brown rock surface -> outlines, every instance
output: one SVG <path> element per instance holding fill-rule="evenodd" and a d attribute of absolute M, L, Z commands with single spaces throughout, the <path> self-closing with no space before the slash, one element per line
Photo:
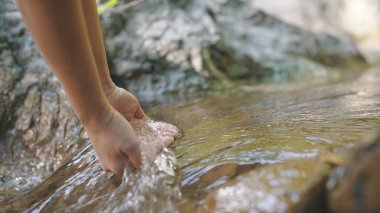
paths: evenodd
<path fill-rule="evenodd" d="M 307 212 L 321 212 L 325 211 L 323 185 L 330 169 L 330 167 L 322 161 L 317 159 L 300 159 L 290 160 L 280 164 L 265 165 L 259 168 L 238 177 L 234 180 L 227 183 L 210 194 L 206 199 L 205 204 L 198 208 L 198 212 Z"/>
<path fill-rule="evenodd" d="M 379 164 L 380 160 L 380 135 L 374 141 L 360 148 L 357 152 L 352 160 L 348 164 L 343 167 L 340 167 L 334 170 L 328 182 L 330 189 L 328 196 L 328 205 L 331 213 L 345 213 L 358 212 L 375 213 L 380 212 L 380 204 L 379 200 L 380 196 L 380 168 Z"/>

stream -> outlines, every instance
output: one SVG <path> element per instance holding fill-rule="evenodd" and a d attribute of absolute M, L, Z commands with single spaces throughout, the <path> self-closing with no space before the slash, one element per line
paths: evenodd
<path fill-rule="evenodd" d="M 199 95 L 179 104 L 168 104 L 152 107 L 148 114 L 153 118 L 175 124 L 182 130 L 182 135 L 169 149 L 165 149 L 157 158 L 151 167 L 145 163 L 141 172 L 125 171 L 121 178 L 103 172 L 96 160 L 96 156 L 85 136 L 87 147 L 74 153 L 59 169 L 30 189 L 4 194 L 5 186 L 0 187 L 0 192 L 4 195 L 0 201 L 0 212 L 211 212 L 285 212 L 291 210 L 292 206 L 302 200 L 314 180 L 325 173 L 324 165 L 326 161 L 341 162 L 348 153 L 380 129 L 380 68 L 372 68 L 349 79 L 312 83 L 308 82 L 294 83 L 248 85 L 241 83 L 233 88 Z"/>

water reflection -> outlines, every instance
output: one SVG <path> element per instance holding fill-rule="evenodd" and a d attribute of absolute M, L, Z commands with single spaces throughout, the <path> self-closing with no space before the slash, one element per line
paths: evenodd
<path fill-rule="evenodd" d="M 159 108 L 154 112 L 161 117 L 168 117 L 184 129 L 184 135 L 173 147 L 178 159 L 182 175 L 181 185 L 184 197 L 183 209 L 194 208 L 204 205 L 205 199 L 216 190 L 235 181 L 240 182 L 239 177 L 249 171 L 262 171 L 269 176 L 265 168 L 272 169 L 266 165 L 276 164 L 279 170 L 288 168 L 284 162 L 294 159 L 314 159 L 308 162 L 317 162 L 321 164 L 326 158 L 321 156 L 334 156 L 338 158 L 345 150 L 350 149 L 358 142 L 370 134 L 380 126 L 380 109 L 379 70 L 374 69 L 367 72 L 355 80 L 310 86 L 306 85 L 262 85 L 258 87 L 243 86 L 245 92 L 215 95 L 195 101 L 193 104 L 182 105 L 177 107 Z M 252 193 L 259 189 L 264 193 L 263 198 L 273 201 L 277 200 L 279 205 L 282 198 L 270 191 L 271 186 L 254 179 L 247 181 L 256 186 L 250 189 L 245 183 L 240 186 Z M 292 189 L 283 187 L 283 191 L 295 191 L 293 196 L 302 196 L 304 188 Z M 259 199 L 248 200 L 248 206 L 260 205 Z M 245 196 L 236 196 L 234 201 L 238 203 L 243 202 Z M 298 166 L 296 172 L 306 172 L 304 167 Z M 292 184 L 306 183 L 304 179 L 300 179 Z M 318 170 L 308 170 L 310 175 L 314 175 Z M 272 177 L 276 180 L 280 180 L 281 174 Z M 282 212 L 282 209 L 278 209 L 268 212 Z M 226 211 L 217 208 L 217 212 L 232 212 Z M 257 184 L 263 184 L 260 188 Z"/>
<path fill-rule="evenodd" d="M 326 169 L 326 159 L 335 158 L 334 162 L 339 162 L 344 153 L 380 126 L 380 69 L 367 71 L 358 78 L 350 81 L 338 82 L 310 86 L 289 84 L 279 85 L 241 86 L 237 91 L 211 94 L 188 103 L 175 106 L 161 106 L 152 110 L 151 115 L 174 123 L 183 129 L 183 137 L 176 142 L 170 151 L 166 151 L 158 157 L 153 167 L 147 167 L 140 173 L 128 173 L 122 179 L 105 174 L 96 162 L 94 153 L 90 146 L 74 156 L 54 173 L 31 191 L 18 193 L 0 203 L 0 209 L 5 211 L 48 212 L 52 211 L 63 212 L 71 211 L 82 212 L 188 212 L 203 211 L 232 212 L 236 210 L 247 211 L 283 212 L 289 210 L 293 204 L 303 199 L 306 190 L 322 177 Z"/>
<path fill-rule="evenodd" d="M 87 212 L 92 211 L 109 212 L 148 212 L 154 209 L 159 209 L 159 212 L 177 212 L 177 204 L 180 194 L 176 172 L 176 161 L 173 152 L 165 149 L 157 158 L 152 167 L 145 163 L 142 172 L 137 173 L 126 170 L 122 178 L 103 172 L 97 162 L 95 153 L 90 146 L 89 146 L 64 165 L 43 182 L 34 189 L 22 195 L 14 197 L 0 204 L 0 209 L 5 212 L 9 211 L 42 212 Z"/>

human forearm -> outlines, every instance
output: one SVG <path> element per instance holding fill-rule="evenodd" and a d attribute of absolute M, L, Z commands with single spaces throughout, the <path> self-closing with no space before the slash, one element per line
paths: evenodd
<path fill-rule="evenodd" d="M 123 89 L 116 87 L 111 78 L 107 62 L 106 54 L 104 46 L 99 18 L 97 11 L 96 5 L 94 1 L 82 1 L 82 8 L 85 14 L 86 14 L 85 19 L 87 29 L 87 33 L 90 44 L 94 58 L 96 63 L 98 75 L 99 75 L 103 90 L 105 93 L 110 104 L 127 119 L 130 120 L 134 118 L 138 119 L 147 118 L 144 113 L 137 98 L 130 93 Z"/>
<path fill-rule="evenodd" d="M 87 2 L 88 1 L 82 1 L 83 10 L 86 14 L 85 19 L 87 29 L 87 33 L 92 51 L 94 55 L 95 60 L 97 68 L 97 71 L 101 81 L 102 87 L 107 97 L 111 95 L 115 91 L 116 87 L 111 78 L 108 66 L 105 49 L 102 34 L 101 26 L 99 21 L 99 17 L 97 11 L 96 4 Z"/>
<path fill-rule="evenodd" d="M 91 142 L 98 156 L 98 160 L 105 171 L 111 171 L 116 174 L 122 174 L 124 167 L 128 165 L 139 168 L 141 155 L 140 144 L 131 126 L 127 120 L 111 106 L 103 90 L 96 63 L 88 35 L 83 7 L 84 3 L 95 5 L 95 0 L 16 0 L 19 8 L 35 42 L 61 83 L 74 110 L 84 126 L 87 132 Z"/>
<path fill-rule="evenodd" d="M 91 49 L 89 42 L 84 35 L 86 35 L 83 17 L 77 17 L 83 15 L 80 9 L 81 1 L 73 0 L 66 0 L 62 1 L 52 0 L 17 0 L 18 5 L 21 12 L 33 37 L 42 53 L 52 68 L 54 72 L 60 81 L 77 115 L 84 124 L 90 124 L 103 116 L 105 109 L 109 106 L 102 89 L 94 60 L 89 53 Z"/>

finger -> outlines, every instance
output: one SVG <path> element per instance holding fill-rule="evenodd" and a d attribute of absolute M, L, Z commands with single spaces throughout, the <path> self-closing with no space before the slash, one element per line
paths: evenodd
<path fill-rule="evenodd" d="M 168 131 L 172 133 L 177 135 L 177 137 L 180 133 L 180 130 L 176 127 L 172 125 L 170 126 L 172 127 L 168 127 Z"/>
<path fill-rule="evenodd" d="M 167 130 L 162 130 L 162 136 L 168 136 L 176 138 L 179 136 L 179 132 L 175 131 Z"/>
<path fill-rule="evenodd" d="M 102 170 L 107 173 L 112 171 L 109 170 L 109 169 L 103 166 L 101 166 Z"/>
<path fill-rule="evenodd" d="M 153 163 L 154 160 L 159 150 L 157 147 L 157 143 L 143 143 L 142 146 L 142 155 L 147 159 L 149 163 Z M 162 147 L 161 148 L 162 150 Z"/>
<path fill-rule="evenodd" d="M 134 118 L 135 117 L 133 113 L 127 113 L 125 115 L 124 113 L 124 117 L 128 120 L 126 121 L 132 121 Z"/>
<path fill-rule="evenodd" d="M 125 168 L 126 166 L 129 171 L 133 171 L 135 170 L 134 166 L 133 166 L 131 161 L 130 161 L 128 156 L 127 154 L 123 154 L 123 157 Z"/>
<path fill-rule="evenodd" d="M 101 159 L 98 159 L 98 163 L 100 164 L 101 169 L 105 172 L 110 172 L 110 170 L 103 164 L 104 163 L 99 160 Z"/>
<path fill-rule="evenodd" d="M 172 134 L 177 134 L 179 133 L 179 129 L 173 125 L 167 123 L 161 122 L 163 130 L 167 132 L 174 133 Z"/>
<path fill-rule="evenodd" d="M 119 176 L 123 174 L 123 172 L 125 165 L 122 159 L 117 159 L 111 167 L 110 169 L 114 174 L 119 175 Z"/>
<path fill-rule="evenodd" d="M 141 107 L 142 106 L 138 106 L 137 111 L 135 113 L 134 117 L 137 119 L 142 119 L 146 117 L 147 117 L 143 111 Z"/>
<path fill-rule="evenodd" d="M 141 149 L 139 144 L 138 143 L 134 143 L 134 144 L 129 146 L 125 149 L 123 150 L 124 154 L 126 154 L 128 156 L 129 160 L 134 168 L 139 169 L 141 165 Z"/>
<path fill-rule="evenodd" d="M 169 147 L 174 141 L 174 137 L 172 136 L 164 136 L 166 137 L 162 137 L 162 145 L 166 147 Z"/>

